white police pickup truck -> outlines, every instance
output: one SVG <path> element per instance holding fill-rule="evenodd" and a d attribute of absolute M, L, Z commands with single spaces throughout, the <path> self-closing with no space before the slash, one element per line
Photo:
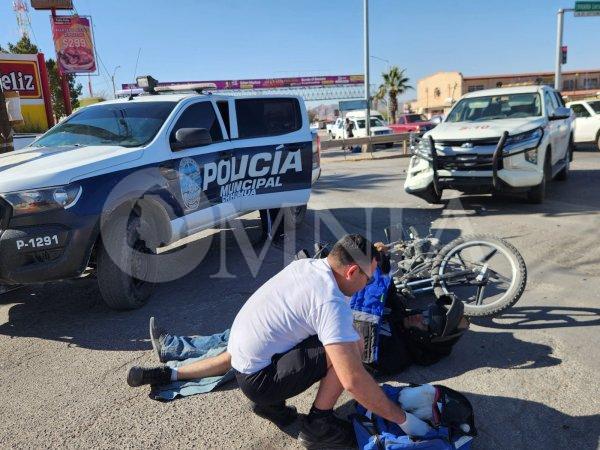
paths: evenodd
<path fill-rule="evenodd" d="M 108 305 L 117 309 L 131 309 L 143 305 L 150 295 L 157 271 L 156 249 L 253 210 L 259 210 L 271 220 L 273 211 L 281 211 L 286 224 L 296 225 L 303 219 L 312 186 L 321 173 L 317 139 L 310 131 L 306 108 L 301 98 L 291 96 L 234 98 L 216 95 L 170 95 L 141 96 L 101 103 L 84 108 L 50 130 L 24 149 L 0 156 L 0 285 L 26 284 L 79 277 L 91 268 L 95 271 L 102 296 Z"/>
<path fill-rule="evenodd" d="M 553 178 L 566 180 L 573 155 L 573 115 L 570 109 L 566 108 L 560 94 L 548 86 L 525 86 L 476 91 L 463 96 L 452 109 L 444 121 L 424 135 L 414 147 L 405 183 L 405 190 L 432 203 L 439 202 L 444 189 L 455 189 L 468 193 L 499 192 L 525 192 L 531 202 L 541 203 L 545 197 L 547 183 Z"/>

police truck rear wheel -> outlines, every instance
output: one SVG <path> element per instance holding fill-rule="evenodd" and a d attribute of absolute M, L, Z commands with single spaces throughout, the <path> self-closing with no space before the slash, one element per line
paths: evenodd
<path fill-rule="evenodd" d="M 283 208 L 285 227 L 288 228 L 296 228 L 301 225 L 304 220 L 306 214 L 307 208 L 307 204 L 298 206 Z"/>
<path fill-rule="evenodd" d="M 129 310 L 139 308 L 145 304 L 154 290 L 154 282 L 157 277 L 157 257 L 147 248 L 146 241 L 140 234 L 140 230 L 151 230 L 152 228 L 144 218 L 121 216 L 112 219 L 102 228 L 102 243 L 98 253 L 97 276 L 100 292 L 106 304 L 113 309 L 122 310 Z"/>

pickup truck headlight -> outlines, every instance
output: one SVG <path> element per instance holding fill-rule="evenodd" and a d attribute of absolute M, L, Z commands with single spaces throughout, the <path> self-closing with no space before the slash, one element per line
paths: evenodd
<path fill-rule="evenodd" d="M 533 164 L 537 164 L 538 160 L 538 149 L 536 146 L 536 148 L 529 150 L 524 153 L 525 159 L 527 161 Z"/>
<path fill-rule="evenodd" d="M 543 136 L 543 132 L 542 128 L 536 128 L 536 129 L 508 137 L 505 143 L 504 147 L 504 151 L 510 152 L 518 149 L 537 148 L 541 141 Z"/>
<path fill-rule="evenodd" d="M 81 196 L 82 190 L 81 186 L 77 184 L 68 185 L 36 190 L 31 190 L 2 194 L 0 196 L 12 206 L 13 212 L 13 216 L 18 216 L 60 209 L 68 209 L 75 205 Z"/>
<path fill-rule="evenodd" d="M 413 153 L 417 156 L 426 160 L 431 161 L 431 151 L 430 140 L 427 138 L 423 138 L 421 139 L 415 139 L 414 138 L 415 142 L 412 146 Z"/>

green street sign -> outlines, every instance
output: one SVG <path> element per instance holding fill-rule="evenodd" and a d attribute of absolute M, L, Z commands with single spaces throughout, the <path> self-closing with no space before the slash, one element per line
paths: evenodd
<path fill-rule="evenodd" d="M 600 1 L 576 1 L 575 4 L 574 14 L 576 17 L 593 16 L 600 16 Z"/>

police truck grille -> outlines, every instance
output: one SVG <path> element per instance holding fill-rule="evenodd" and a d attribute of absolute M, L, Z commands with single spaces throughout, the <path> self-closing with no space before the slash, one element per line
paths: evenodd
<path fill-rule="evenodd" d="M 440 170 L 477 171 L 489 171 L 493 170 L 492 155 L 463 154 L 465 155 L 437 156 L 437 169 Z M 498 168 L 499 170 L 503 168 L 502 159 L 500 159 Z"/>

